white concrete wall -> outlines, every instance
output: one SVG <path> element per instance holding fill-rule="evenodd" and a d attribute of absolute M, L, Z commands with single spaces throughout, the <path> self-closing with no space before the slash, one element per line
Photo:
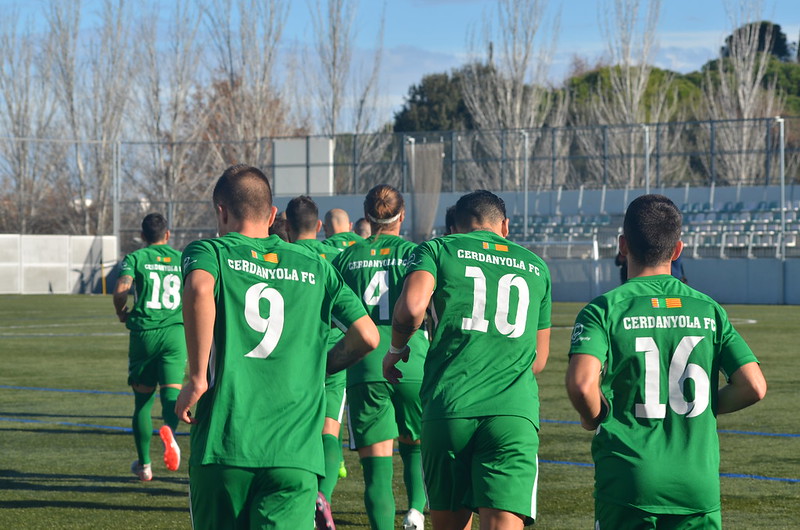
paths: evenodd
<path fill-rule="evenodd" d="M 103 276 L 107 276 L 116 265 L 118 248 L 117 238 L 113 236 L 22 235 L 14 234 L 0 234 L 0 294 L 39 294 L 96 293 L 101 292 L 101 283 Z"/>

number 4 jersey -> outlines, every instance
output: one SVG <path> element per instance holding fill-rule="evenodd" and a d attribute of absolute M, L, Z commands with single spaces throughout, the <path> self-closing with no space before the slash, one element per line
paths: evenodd
<path fill-rule="evenodd" d="M 435 278 L 432 309 L 435 329 L 425 365 L 421 394 L 424 420 L 505 415 L 526 417 L 538 428 L 538 387 L 532 372 L 538 330 L 550 328 L 551 310 L 551 282 L 548 268 L 540 258 L 528 250 L 488 231 L 477 231 L 466 234 L 455 234 L 421 243 L 409 258 L 408 272 L 427 271 Z"/>
<path fill-rule="evenodd" d="M 129 276 L 133 278 L 134 290 L 134 306 L 126 322 L 126 327 L 133 331 L 156 329 L 183 322 L 181 310 L 181 281 L 180 252 L 165 244 L 157 244 L 140 249 L 126 256 L 121 265 L 120 276 Z"/>
<path fill-rule="evenodd" d="M 716 409 L 719 372 L 730 375 L 747 363 L 757 361 L 752 351 L 731 325 L 724 310 L 709 297 L 696 291 L 668 274 L 635 278 L 594 300 L 579 313 L 572 335 L 570 354 L 587 354 L 598 358 L 604 367 L 600 389 L 610 404 L 610 413 L 597 430 L 592 446 L 595 469 L 595 496 L 602 501 L 630 506 L 652 513 L 685 514 L 719 510 L 719 449 L 716 428 Z"/>
<path fill-rule="evenodd" d="M 360 301 L 344 283 L 336 270 L 316 253 L 300 246 L 283 242 L 276 235 L 263 239 L 254 239 L 230 232 L 221 238 L 192 242 L 183 253 L 184 276 L 195 270 L 207 270 L 215 279 L 216 317 L 212 352 L 209 364 L 209 389 L 198 402 L 196 414 L 198 423 L 192 427 L 191 465 L 220 464 L 243 467 L 295 467 L 324 476 L 321 432 L 323 426 L 326 343 L 332 320 L 345 330 L 366 313 Z"/>

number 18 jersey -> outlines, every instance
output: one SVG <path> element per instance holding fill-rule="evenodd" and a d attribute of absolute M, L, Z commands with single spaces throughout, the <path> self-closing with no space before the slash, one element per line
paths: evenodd
<path fill-rule="evenodd" d="M 300 246 L 283 242 L 276 235 L 263 239 L 250 238 L 237 233 L 230 233 L 220 238 L 192 242 L 183 253 L 184 275 L 196 270 L 208 271 L 215 279 L 216 316 L 213 347 L 209 365 L 209 389 L 198 402 L 196 414 L 198 423 L 192 426 L 191 465 L 220 464 L 243 467 L 295 467 L 324 476 L 321 432 L 323 426 L 326 343 L 332 320 L 345 329 L 366 313 L 360 302 L 331 265 L 317 254 Z"/>
<path fill-rule="evenodd" d="M 725 312 L 716 302 L 669 275 L 635 278 L 594 300 L 579 313 L 572 334 L 570 354 L 587 354 L 598 358 L 605 367 L 600 389 L 610 403 L 610 412 L 597 431 L 592 446 L 595 469 L 595 495 L 597 499 L 662 514 L 686 514 L 719 510 L 719 449 L 716 428 L 716 413 L 719 372 L 731 374 L 747 363 L 757 361 L 751 350 L 730 323 Z"/>
<path fill-rule="evenodd" d="M 183 322 L 181 308 L 181 268 L 180 263 L 181 253 L 166 244 L 157 244 L 140 249 L 127 255 L 121 265 L 120 276 L 129 276 L 133 278 L 134 292 L 134 305 L 126 322 L 126 326 L 129 330 L 138 331 L 160 328 Z"/>
<path fill-rule="evenodd" d="M 505 415 L 526 417 L 538 428 L 538 387 L 532 372 L 538 330 L 550 328 L 551 304 L 551 283 L 548 267 L 534 253 L 491 232 L 477 231 L 466 234 L 454 234 L 421 243 L 409 258 L 408 272 L 427 271 L 435 278 L 432 309 L 434 324 L 433 340 L 425 362 L 421 393 L 424 420 Z"/>

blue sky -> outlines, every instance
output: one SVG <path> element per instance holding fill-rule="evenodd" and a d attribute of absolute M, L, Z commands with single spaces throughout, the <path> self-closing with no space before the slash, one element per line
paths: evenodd
<path fill-rule="evenodd" d="M 464 63 L 468 56 L 468 32 L 479 28 L 482 20 L 496 13 L 496 2 L 492 0 L 387 0 L 382 83 L 386 104 L 395 109 L 401 105 L 409 87 L 419 82 L 425 74 L 447 71 Z M 663 0 L 658 27 L 656 65 L 684 73 L 695 70 L 718 53 L 719 47 L 731 30 L 731 23 L 725 9 L 725 0 Z M 563 80 L 573 56 L 583 56 L 592 62 L 605 53 L 606 45 L 600 29 L 599 0 L 549 0 L 545 16 L 547 27 L 552 27 L 555 14 L 561 9 L 561 18 L 555 54 L 549 78 L 556 85 Z M 775 0 L 762 3 L 762 18 L 779 24 L 790 42 L 797 42 L 800 29 L 800 3 L 796 0 Z M 358 15 L 358 46 L 365 50 L 372 49 L 382 8 L 381 0 L 360 0 Z M 303 41 L 311 33 L 306 0 L 294 0 L 285 36 Z"/>
<path fill-rule="evenodd" d="M 402 104 L 410 86 L 420 82 L 425 74 L 443 72 L 464 64 L 468 58 L 468 33 L 479 30 L 481 22 L 496 14 L 496 0 L 386 0 L 384 50 L 381 83 L 383 119 L 387 121 Z M 655 56 L 655 65 L 685 73 L 697 69 L 716 54 L 725 37 L 731 30 L 731 23 L 725 11 L 725 3 L 736 4 L 738 0 L 663 0 L 657 35 L 658 50 Z M 606 45 L 600 29 L 598 4 L 610 4 L 612 0 L 546 0 L 547 8 L 542 32 L 551 36 L 556 12 L 562 13 L 549 80 L 554 84 L 561 84 L 574 55 L 582 56 L 591 63 L 604 54 Z M 374 50 L 376 34 L 384 2 L 380 0 L 358 0 L 356 52 L 358 57 L 365 58 Z M 797 41 L 800 30 L 800 3 L 796 0 L 765 0 L 762 4 L 762 18 L 780 24 L 790 43 Z M 283 34 L 287 46 L 311 45 L 311 24 L 307 5 L 317 0 L 290 0 L 290 14 Z M 42 23 L 45 1 L 0 0 L 0 8 L 18 7 L 24 16 L 31 15 Z M 169 14 L 172 0 L 129 0 L 131 5 L 152 4 L 165 7 L 165 17 Z M 98 10 L 103 0 L 82 0 L 88 15 Z"/>

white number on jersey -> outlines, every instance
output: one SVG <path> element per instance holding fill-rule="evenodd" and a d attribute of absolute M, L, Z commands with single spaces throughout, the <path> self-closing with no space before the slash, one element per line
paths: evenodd
<path fill-rule="evenodd" d="M 700 336 L 686 336 L 681 339 L 671 359 L 667 381 L 670 407 L 676 414 L 685 415 L 690 418 L 700 415 L 708 408 L 710 396 L 710 378 L 701 366 L 687 362 L 691 352 L 704 337 Z M 660 419 L 666 417 L 666 405 L 660 402 L 661 377 L 659 349 L 652 337 L 636 337 L 636 351 L 645 355 L 645 403 L 635 403 L 635 415 L 639 418 Z M 694 381 L 694 400 L 689 402 L 685 399 L 683 390 L 687 379 Z"/>
<path fill-rule="evenodd" d="M 522 277 L 514 274 L 506 274 L 500 278 L 497 288 L 496 313 L 494 319 L 494 323 L 498 332 L 511 338 L 519 338 L 525 331 L 530 298 L 528 285 Z M 473 279 L 473 305 L 471 317 L 462 319 L 462 329 L 483 332 L 488 332 L 489 321 L 485 318 L 487 291 L 487 285 L 486 278 L 481 268 L 473 266 L 466 266 L 465 276 Z M 510 296 L 512 287 L 517 289 L 518 293 L 515 322 L 509 322 Z"/>
<path fill-rule="evenodd" d="M 264 334 L 260 342 L 255 348 L 244 356 L 248 357 L 265 359 L 273 352 L 281 336 L 284 323 L 284 300 L 281 294 L 275 289 L 268 287 L 266 283 L 258 283 L 250 287 L 245 294 L 245 303 L 244 314 L 247 324 L 256 331 Z M 269 314 L 267 318 L 262 317 L 260 310 L 260 301 L 265 298 L 269 303 Z"/>
<path fill-rule="evenodd" d="M 146 303 L 146 308 L 151 309 L 162 309 L 162 307 L 170 310 L 174 310 L 180 305 L 181 295 L 180 291 L 181 283 L 180 278 L 174 274 L 168 274 L 164 276 L 163 281 L 159 275 L 155 272 L 150 272 L 149 277 L 153 282 L 151 293 L 151 298 Z"/>
<path fill-rule="evenodd" d="M 364 303 L 368 306 L 373 306 L 378 305 L 379 309 L 379 319 L 384 321 L 389 319 L 389 303 L 387 294 L 389 289 L 387 281 L 388 271 L 382 270 L 375 273 L 367 286 L 363 296 Z"/>

